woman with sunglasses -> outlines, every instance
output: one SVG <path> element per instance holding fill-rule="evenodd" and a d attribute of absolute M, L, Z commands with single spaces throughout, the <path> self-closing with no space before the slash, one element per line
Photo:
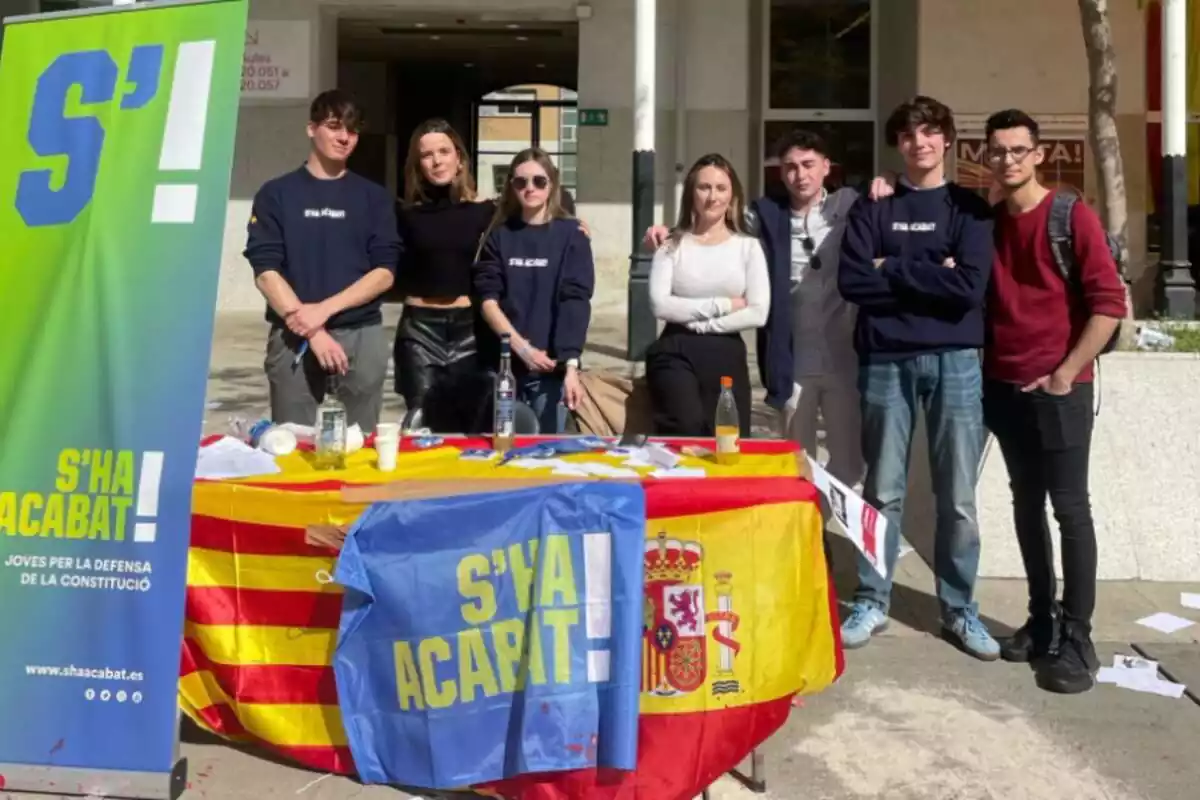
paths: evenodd
<path fill-rule="evenodd" d="M 762 247 L 746 226 L 743 188 L 731 164 L 719 154 L 709 154 L 697 161 L 686 176 L 677 226 L 653 257 L 650 279 L 650 301 L 656 317 L 667 324 L 647 354 L 646 366 L 656 431 L 659 435 L 712 436 L 715 432 L 715 413 L 723 376 L 731 377 L 743 438 L 750 434 L 751 395 L 747 351 L 741 332 L 761 327 L 766 322 L 771 295 L 767 266 Z"/>
<path fill-rule="evenodd" d="M 465 147 L 459 135 L 445 120 L 433 119 L 422 123 L 412 134 L 404 170 L 405 188 L 398 219 L 404 250 L 397 276 L 398 292 L 405 303 L 394 345 L 395 387 L 409 409 L 422 408 L 425 425 L 439 432 L 467 431 L 476 418 L 477 398 L 481 389 L 476 340 L 478 317 L 471 300 L 471 270 L 480 239 L 491 221 L 496 206 L 478 198 Z"/>
<path fill-rule="evenodd" d="M 589 239 L 579 223 L 562 209 L 558 171 L 547 154 L 536 147 L 521 151 L 512 162 L 506 187 L 476 262 L 473 276 L 483 318 L 496 335 L 488 349 L 495 367 L 498 337 L 507 333 L 516 358 L 514 368 L 518 381 L 518 398 L 532 407 L 539 419 L 540 432 L 550 434 L 565 432 L 567 409 L 574 409 L 583 395 L 578 370 L 590 320 L 594 278 L 594 261 Z"/>

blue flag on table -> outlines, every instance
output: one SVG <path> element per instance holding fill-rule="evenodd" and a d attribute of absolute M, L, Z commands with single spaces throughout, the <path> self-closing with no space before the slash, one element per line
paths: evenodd
<path fill-rule="evenodd" d="M 333 577 L 347 589 L 334 661 L 339 702 L 354 762 L 363 781 L 442 789 L 468 786 L 522 774 L 596 767 L 635 769 L 642 644 L 643 558 L 646 519 L 643 489 L 638 485 L 589 482 L 456 497 L 375 504 L 367 510 L 348 534 Z"/>

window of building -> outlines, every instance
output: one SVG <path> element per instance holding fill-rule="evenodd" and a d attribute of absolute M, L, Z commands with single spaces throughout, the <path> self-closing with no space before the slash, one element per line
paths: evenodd
<path fill-rule="evenodd" d="M 482 98 L 486 103 L 479 106 L 479 117 L 531 117 L 532 110 L 529 106 L 519 104 L 522 102 L 535 101 L 537 97 L 535 88 L 511 87 L 502 91 L 489 93 Z"/>
<path fill-rule="evenodd" d="M 501 164 L 492 166 L 493 178 L 493 184 L 494 190 L 497 195 L 501 194 L 508 179 L 509 171 L 509 164 Z"/>
<path fill-rule="evenodd" d="M 561 154 L 554 158 L 559 171 L 560 182 L 563 186 L 574 193 L 577 188 L 577 156 L 573 154 Z"/>
<path fill-rule="evenodd" d="M 876 146 L 875 118 L 877 17 L 874 11 L 879 0 L 769 0 L 764 17 L 762 68 L 763 82 L 763 191 L 781 191 L 775 147 L 778 141 L 789 129 L 804 128 L 818 133 L 827 141 L 834 164 L 829 180 L 830 188 L 857 184 L 875 174 Z"/>
<path fill-rule="evenodd" d="M 573 150 L 577 140 L 577 127 L 578 113 L 577 108 L 562 108 L 560 114 L 560 133 L 559 140 L 564 150 Z M 567 147 L 568 144 L 572 146 Z"/>
<path fill-rule="evenodd" d="M 773 109 L 830 109 L 870 111 L 873 107 L 873 58 L 872 35 L 873 0 L 770 0 L 767 41 L 769 107 Z"/>

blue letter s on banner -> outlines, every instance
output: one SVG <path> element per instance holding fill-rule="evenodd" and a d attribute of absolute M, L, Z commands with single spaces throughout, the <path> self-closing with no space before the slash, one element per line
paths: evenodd
<path fill-rule="evenodd" d="M 43 157 L 66 156 L 65 179 L 60 189 L 51 188 L 53 171 L 48 169 L 26 171 L 19 178 L 15 207 L 29 227 L 59 225 L 71 222 L 87 207 L 93 197 L 106 135 L 102 123 L 94 116 L 69 117 L 65 115 L 67 97 L 72 87 L 80 86 L 80 105 L 98 105 L 114 100 L 119 70 L 112 56 L 103 49 L 62 54 L 43 72 L 37 83 L 28 132 L 28 140 L 34 152 Z M 133 49 L 126 78 L 135 88 L 122 99 L 121 109 L 142 109 L 157 93 L 164 51 L 163 45 L 141 45 Z"/>

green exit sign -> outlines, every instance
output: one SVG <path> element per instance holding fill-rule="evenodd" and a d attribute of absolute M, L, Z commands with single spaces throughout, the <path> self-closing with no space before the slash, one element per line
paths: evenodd
<path fill-rule="evenodd" d="M 591 126 L 602 127 L 608 125 L 608 109 L 579 109 L 578 114 L 578 124 L 581 126 Z"/>

